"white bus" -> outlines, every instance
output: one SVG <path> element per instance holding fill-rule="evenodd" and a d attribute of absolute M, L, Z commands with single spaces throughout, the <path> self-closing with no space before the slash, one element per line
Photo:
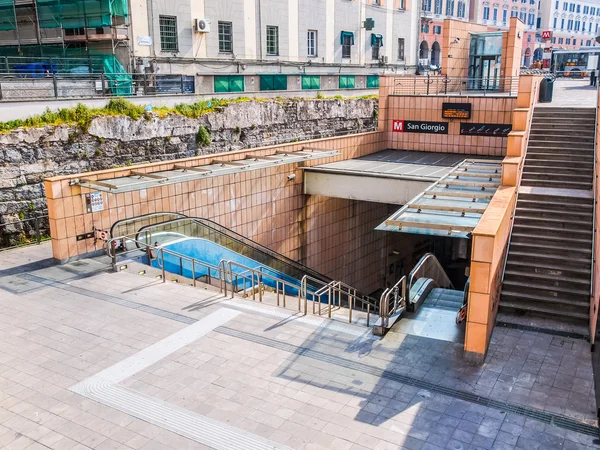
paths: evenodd
<path fill-rule="evenodd" d="M 596 70 L 597 75 L 600 51 L 600 47 L 582 47 L 577 50 L 553 50 L 552 55 L 551 71 L 558 76 L 571 77 L 575 78 L 588 76 L 592 70 Z"/>

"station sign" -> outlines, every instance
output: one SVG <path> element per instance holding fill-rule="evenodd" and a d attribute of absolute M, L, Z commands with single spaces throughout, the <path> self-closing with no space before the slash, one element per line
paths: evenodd
<path fill-rule="evenodd" d="M 393 120 L 393 132 L 410 132 L 417 133 L 440 134 L 448 134 L 448 122 L 433 122 L 419 121 L 397 120 Z"/>
<path fill-rule="evenodd" d="M 474 123 L 460 123 L 460 135 L 477 136 L 502 137 L 506 137 L 512 130 L 512 124 L 496 124 Z"/>
<path fill-rule="evenodd" d="M 471 117 L 472 103 L 442 103 L 442 118 L 451 119 L 470 119 Z"/>
<path fill-rule="evenodd" d="M 551 40 L 552 36 L 552 31 L 548 31 L 550 30 L 546 31 L 542 31 L 541 36 L 542 40 Z"/>

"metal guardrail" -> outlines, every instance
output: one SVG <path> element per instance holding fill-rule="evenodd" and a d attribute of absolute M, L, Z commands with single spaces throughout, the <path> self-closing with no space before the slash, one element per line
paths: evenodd
<path fill-rule="evenodd" d="M 485 77 L 481 78 L 469 77 L 452 77 L 440 75 L 432 76 L 429 75 L 425 76 L 402 76 L 394 77 L 393 84 L 393 95 L 428 95 L 432 96 L 441 95 L 471 95 L 516 96 L 518 92 L 519 77 Z"/>
<path fill-rule="evenodd" d="M 381 320 L 381 325 L 386 328 L 389 326 L 389 320 L 391 316 L 397 313 L 401 313 L 406 310 L 406 296 L 407 292 L 406 287 L 407 279 L 404 275 L 395 285 L 390 288 L 388 288 L 382 293 L 380 301 L 379 313 Z M 392 301 L 390 304 L 390 297 Z"/>
<path fill-rule="evenodd" d="M 195 94 L 194 76 L 179 74 L 161 74 L 119 73 L 115 74 L 95 73 L 24 73 L 0 72 L 0 100 L 23 100 L 49 98 L 57 99 L 107 97 L 123 97 L 141 95 L 147 96 Z"/>
<path fill-rule="evenodd" d="M 21 229 L 23 224 L 33 222 L 33 241 L 27 239 L 23 242 L 20 242 L 16 244 L 4 245 L 3 239 L 0 239 L 0 251 L 30 245 L 38 245 L 42 242 L 49 239 L 49 236 L 45 236 L 41 234 L 41 220 L 48 220 L 48 214 L 37 216 L 32 218 L 6 223 L 0 224 L 0 238 L 5 234 L 9 236 L 19 233 L 22 233 L 24 230 L 13 233 L 6 230 L 8 227 L 21 225 Z"/>

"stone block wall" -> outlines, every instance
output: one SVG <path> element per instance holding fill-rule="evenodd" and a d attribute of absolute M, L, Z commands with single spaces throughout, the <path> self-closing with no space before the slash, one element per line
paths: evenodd
<path fill-rule="evenodd" d="M 376 126 L 376 99 L 356 99 L 288 100 L 284 101 L 256 101 L 231 104 L 218 112 L 207 114 L 198 119 L 190 119 L 177 115 L 169 115 L 163 118 L 156 116 L 136 120 L 123 116 L 105 116 L 94 119 L 86 133 L 74 125 L 50 126 L 42 128 L 20 129 L 0 135 L 0 223 L 7 223 L 45 213 L 46 205 L 42 180 L 49 177 L 131 166 L 147 162 L 166 161 L 194 156 L 233 151 L 267 145 L 373 130 Z M 211 134 L 211 145 L 199 146 L 196 142 L 196 135 L 200 126 L 204 126 Z M 34 228 L 26 226 L 24 234 L 31 234 Z M 11 240 L 17 232 L 11 231 L 5 239 Z M 0 227 L 0 240 L 3 231 Z"/>

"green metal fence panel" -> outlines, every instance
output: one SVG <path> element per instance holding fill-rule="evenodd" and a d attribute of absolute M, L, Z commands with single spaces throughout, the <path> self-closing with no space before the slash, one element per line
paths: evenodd
<path fill-rule="evenodd" d="M 311 76 L 306 75 L 302 76 L 302 89 L 305 90 L 309 90 L 320 89 L 320 76 L 316 75 L 317 76 Z"/>
<path fill-rule="evenodd" d="M 16 29 L 15 13 L 13 0 L 0 0 L 0 30 L 5 31 L 12 30 Z"/>
<path fill-rule="evenodd" d="M 377 75 L 369 75 L 367 76 L 367 80 L 366 87 L 369 88 L 379 88 L 379 76 Z"/>
<path fill-rule="evenodd" d="M 274 90 L 273 83 L 273 76 L 260 76 L 260 89 L 261 91 L 270 90 Z"/>
<path fill-rule="evenodd" d="M 214 92 L 217 93 L 229 92 L 229 77 L 227 76 L 214 76 Z"/>
<path fill-rule="evenodd" d="M 273 77 L 273 86 L 274 90 L 287 90 L 287 76 L 285 75 L 277 75 Z"/>
<path fill-rule="evenodd" d="M 244 77 L 242 76 L 230 76 L 229 79 L 229 92 L 243 92 L 244 90 Z"/>
<path fill-rule="evenodd" d="M 339 80 L 339 88 L 342 89 L 350 89 L 355 88 L 355 76 L 353 75 L 340 75 Z"/>

